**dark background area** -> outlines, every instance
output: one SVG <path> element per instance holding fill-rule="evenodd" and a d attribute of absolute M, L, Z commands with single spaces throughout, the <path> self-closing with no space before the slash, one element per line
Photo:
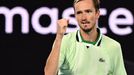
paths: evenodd
<path fill-rule="evenodd" d="M 44 68 L 46 60 L 51 50 L 52 45 L 55 38 L 55 34 L 51 34 L 43 35 L 38 33 L 32 28 L 31 21 L 31 16 L 32 16 L 34 11 L 41 7 L 58 8 L 59 12 L 58 17 L 60 19 L 64 10 L 69 7 L 72 7 L 73 1 L 73 0 L 48 0 L 0 0 L 0 7 L 4 6 L 10 9 L 12 9 L 15 7 L 21 6 L 27 10 L 29 14 L 29 22 L 30 30 L 28 34 L 22 34 L 21 29 L 21 19 L 19 15 L 15 15 L 13 19 L 13 33 L 11 34 L 6 34 L 5 31 L 5 19 L 4 15 L 0 14 L 0 54 L 2 58 L 0 67 L 1 69 L 0 75 L 43 75 L 44 73 Z M 124 36 L 117 35 L 113 33 L 110 29 L 108 25 L 108 19 L 110 14 L 114 9 L 122 7 L 127 9 L 130 10 L 134 18 L 134 11 L 133 2 L 130 0 L 102 0 L 101 4 L 101 8 L 106 8 L 107 10 L 107 15 L 102 17 L 100 17 L 99 26 L 102 27 L 106 27 L 108 31 L 108 32 L 106 35 L 116 40 L 121 43 L 123 55 L 125 63 L 125 66 L 128 73 L 128 75 L 133 75 L 134 67 L 134 51 L 133 53 L 134 32 L 131 33 L 131 34 Z M 50 17 L 45 15 L 40 18 L 40 24 L 45 27 L 47 25 L 49 25 L 50 21 Z M 134 30 L 134 24 L 130 27 Z"/>

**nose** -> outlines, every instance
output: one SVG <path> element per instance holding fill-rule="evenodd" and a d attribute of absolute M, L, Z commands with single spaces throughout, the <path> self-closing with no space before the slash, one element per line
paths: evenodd
<path fill-rule="evenodd" d="M 83 22 L 84 21 L 86 20 L 86 15 L 87 14 L 83 13 L 81 18 Z"/>

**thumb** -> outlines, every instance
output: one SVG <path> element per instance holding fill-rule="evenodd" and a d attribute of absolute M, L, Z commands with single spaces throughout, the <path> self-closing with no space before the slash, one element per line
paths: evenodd
<path fill-rule="evenodd" d="M 67 24 L 70 24 L 69 23 L 69 19 L 67 19 Z M 69 25 L 67 25 L 67 26 L 68 26 Z"/>

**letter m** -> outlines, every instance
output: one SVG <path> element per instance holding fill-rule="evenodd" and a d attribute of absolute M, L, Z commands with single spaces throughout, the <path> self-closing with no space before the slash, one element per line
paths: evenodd
<path fill-rule="evenodd" d="M 25 8 L 21 7 L 14 7 L 13 9 L 9 9 L 6 7 L 0 7 L 0 14 L 4 15 L 5 19 L 5 31 L 7 34 L 11 34 L 13 31 L 13 19 L 14 15 L 20 15 L 21 17 L 21 29 L 22 33 L 24 33 L 25 34 L 29 32 L 29 17 L 28 13 Z"/>

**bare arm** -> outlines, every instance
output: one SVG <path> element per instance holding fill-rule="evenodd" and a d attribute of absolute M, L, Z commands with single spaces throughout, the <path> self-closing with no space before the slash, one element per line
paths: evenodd
<path fill-rule="evenodd" d="M 60 19 L 62 20 L 58 20 L 57 24 L 58 22 L 57 30 L 57 34 L 54 42 L 53 47 L 49 56 L 47 60 L 46 65 L 44 71 L 45 69 L 45 75 L 56 75 L 58 70 L 58 63 L 60 51 L 60 48 L 63 36 L 66 30 L 68 24 L 68 20 L 64 19 Z"/>

